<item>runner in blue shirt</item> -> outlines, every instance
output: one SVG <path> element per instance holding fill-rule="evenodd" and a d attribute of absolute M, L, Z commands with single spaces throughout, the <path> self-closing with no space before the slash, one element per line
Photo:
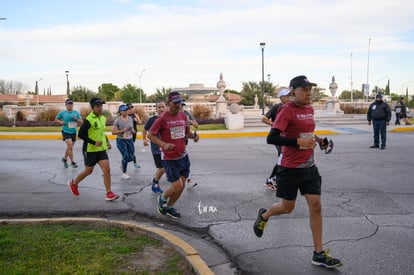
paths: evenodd
<path fill-rule="evenodd" d="M 64 168 L 68 168 L 67 158 L 69 157 L 71 164 L 70 164 L 72 168 L 77 168 L 78 166 L 74 160 L 73 151 L 73 147 L 75 143 L 76 139 L 76 129 L 78 125 L 82 124 L 82 120 L 79 112 L 73 109 L 73 99 L 66 99 L 65 103 L 66 109 L 58 113 L 58 114 L 54 120 L 62 125 L 62 136 L 67 146 L 64 156 L 62 159 L 62 161 Z"/>

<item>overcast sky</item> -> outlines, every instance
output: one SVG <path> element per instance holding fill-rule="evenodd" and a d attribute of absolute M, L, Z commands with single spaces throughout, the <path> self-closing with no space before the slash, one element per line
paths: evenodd
<path fill-rule="evenodd" d="M 36 80 L 42 79 L 39 83 L 40 93 L 51 86 L 53 94 L 64 94 L 66 90 L 66 79 L 65 70 L 69 71 L 70 87 L 81 86 L 97 91 L 101 83 L 112 83 L 120 88 L 129 83 L 142 87 L 147 94 L 154 93 L 156 88 L 170 88 L 186 87 L 191 83 L 202 83 L 208 87 L 215 87 L 222 72 L 228 89 L 240 90 L 244 81 L 261 81 L 262 73 L 260 42 L 265 42 L 264 56 L 265 80 L 269 80 L 276 85 L 287 86 L 292 77 L 303 74 L 323 88 L 327 88 L 334 74 L 340 91 L 350 89 L 352 69 L 353 88 L 361 90 L 362 83 L 368 82 L 372 88 L 377 85 L 383 89 L 390 78 L 391 92 L 400 93 L 407 88 L 414 94 L 414 2 L 410 0 L 350 0 L 346 1 L 322 0 L 282 0 L 278 1 L 262 0 L 172 0 L 160 1 L 118 0 L 74 0 L 68 1 L 46 0 L 0 0 L 0 18 L 8 18 L 0 21 L 0 79 L 8 81 L 21 81 L 33 92 Z"/>

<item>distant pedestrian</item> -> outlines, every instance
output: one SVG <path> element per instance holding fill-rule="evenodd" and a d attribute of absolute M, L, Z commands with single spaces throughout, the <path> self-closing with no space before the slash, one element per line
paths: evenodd
<path fill-rule="evenodd" d="M 164 173 L 164 169 L 162 161 L 160 147 L 156 144 L 150 141 L 151 145 L 151 150 L 153 157 L 156 170 L 155 174 L 151 181 L 152 189 L 151 187 L 153 193 L 163 193 L 163 191 L 159 185 L 159 181 Z M 165 101 L 160 101 L 156 103 L 156 108 L 157 114 L 149 118 L 145 124 L 143 128 L 142 135 L 143 143 L 144 147 L 149 145 L 148 132 L 157 118 L 165 112 L 166 106 Z"/>
<path fill-rule="evenodd" d="M 275 121 L 281 107 L 290 100 L 290 90 L 285 88 L 282 88 L 279 93 L 279 97 L 281 102 L 272 106 L 268 112 L 262 117 L 262 122 L 271 126 L 273 125 L 274 121 Z M 275 191 L 277 190 L 276 177 L 276 172 L 277 164 L 276 164 L 273 169 L 271 174 L 270 177 L 265 180 L 265 187 Z M 276 148 L 278 153 L 278 157 L 280 156 L 281 152 L 281 146 L 277 145 L 275 145 Z"/>
<path fill-rule="evenodd" d="M 132 103 L 129 103 L 125 104 L 129 107 L 128 111 L 128 115 L 133 119 L 133 127 L 135 131 L 135 133 L 132 137 L 132 140 L 134 144 L 135 144 L 137 132 L 137 125 L 142 123 L 142 122 L 139 116 L 134 111 L 134 107 Z M 135 168 L 139 168 L 141 167 L 137 162 L 136 158 L 135 151 L 134 152 L 133 162 Z"/>
<path fill-rule="evenodd" d="M 401 104 L 399 100 L 396 104 L 395 108 L 394 109 L 396 118 L 395 123 L 395 125 L 400 125 L 401 108 Z"/>
<path fill-rule="evenodd" d="M 407 116 L 407 107 L 404 100 L 405 98 L 406 97 L 401 97 L 399 102 L 401 106 L 401 111 L 400 118 L 405 124 L 406 125 L 410 125 L 412 124 L 408 121 Z"/>
<path fill-rule="evenodd" d="M 158 117 L 148 132 L 148 138 L 160 147 L 162 151 L 163 166 L 165 170 L 168 180 L 171 184 L 158 199 L 158 212 L 163 215 L 168 215 L 174 218 L 178 218 L 182 216 L 173 206 L 179 198 L 183 190 L 190 171 L 190 160 L 186 151 L 185 138 L 192 138 L 196 143 L 199 139 L 199 136 L 191 132 L 187 122 L 187 119 L 184 113 L 180 111 L 180 106 L 183 100 L 181 96 L 178 92 L 171 92 L 168 97 L 168 110 Z"/>
<path fill-rule="evenodd" d="M 105 133 L 106 119 L 102 114 L 104 101 L 99 98 L 92 98 L 90 101 L 90 105 L 92 110 L 86 118 L 80 128 L 78 135 L 84 142 L 82 150 L 84 155 L 85 169 L 68 183 L 72 193 L 75 196 L 79 196 L 78 185 L 84 178 L 92 174 L 95 165 L 98 164 L 103 173 L 104 183 L 106 191 L 106 201 L 112 201 L 120 197 L 111 191 L 110 167 L 108 158 L 107 149 L 111 149 L 111 145 Z"/>
<path fill-rule="evenodd" d="M 129 106 L 123 104 L 119 106 L 119 110 L 120 116 L 117 117 L 113 124 L 112 131 L 112 135 L 117 135 L 116 140 L 117 147 L 120 152 L 122 157 L 121 162 L 122 173 L 121 178 L 124 179 L 130 179 L 129 173 L 128 175 L 127 170 L 128 163 L 133 161 L 134 157 L 134 144 L 131 138 L 136 134 L 133 125 L 133 118 L 128 115 Z"/>
<path fill-rule="evenodd" d="M 321 177 L 315 164 L 314 155 L 314 149 L 318 144 L 329 145 L 324 143 L 324 140 L 314 135 L 315 126 L 314 115 L 314 111 L 311 105 L 311 93 L 312 87 L 317 85 L 310 82 L 304 75 L 293 78 L 290 82 L 291 93 L 293 97 L 291 101 L 287 102 L 281 110 L 275 121 L 267 138 L 268 144 L 276 144 L 282 146 L 282 153 L 278 161 L 277 180 L 278 188 L 275 195 L 283 200 L 274 204 L 268 209 L 261 208 L 259 209 L 257 218 L 253 226 L 254 232 L 257 237 L 262 237 L 265 226 L 271 216 L 277 216 L 283 214 L 291 213 L 295 207 L 298 189 L 305 198 L 308 205 L 310 216 L 310 224 L 313 240 L 314 250 L 312 260 L 312 264 L 329 268 L 337 267 L 342 265 L 341 261 L 330 256 L 328 249 L 323 250 L 322 234 L 321 193 Z"/>
<path fill-rule="evenodd" d="M 383 97 L 381 93 L 378 93 L 374 102 L 370 105 L 368 110 L 367 115 L 368 124 L 371 125 L 371 121 L 372 121 L 374 136 L 374 144 L 369 148 L 376 148 L 385 149 L 387 139 L 386 134 L 386 127 L 388 126 L 391 119 L 391 110 L 388 104 L 383 101 Z M 381 138 L 381 147 L 380 144 L 380 136 Z"/>
<path fill-rule="evenodd" d="M 77 126 L 82 124 L 82 120 L 79 112 L 73 109 L 74 103 L 72 99 L 66 99 L 65 104 L 66 109 L 58 113 L 55 119 L 55 121 L 59 122 L 62 126 L 62 131 L 61 129 L 63 140 L 66 144 L 66 149 L 62 161 L 64 168 L 68 167 L 67 159 L 69 158 L 71 162 L 70 166 L 73 168 L 77 168 L 78 166 L 74 160 L 73 149 L 76 139 Z"/>

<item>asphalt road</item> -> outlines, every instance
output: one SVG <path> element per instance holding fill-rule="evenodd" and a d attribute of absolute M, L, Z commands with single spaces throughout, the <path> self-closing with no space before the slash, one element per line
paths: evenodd
<path fill-rule="evenodd" d="M 120 154 L 116 148 L 110 150 L 111 171 L 113 187 L 124 198 L 114 202 L 105 202 L 101 172 L 97 167 L 92 175 L 80 184 L 80 196 L 76 198 L 71 195 L 66 183 L 82 169 L 80 142 L 75 145 L 75 157 L 81 165 L 76 169 L 62 167 L 60 160 L 63 154 L 64 144 L 58 140 L 0 140 L 0 216 L 24 217 L 29 216 L 108 215 L 112 216 L 136 213 L 159 225 L 170 224 L 191 233 L 206 236 L 225 251 L 241 274 L 332 274 L 328 270 L 311 265 L 312 245 L 307 206 L 304 198 L 299 195 L 295 209 L 292 214 L 271 218 L 261 239 L 257 238 L 251 230 L 259 207 L 268 207 L 277 200 L 273 192 L 264 188 L 264 180 L 270 173 L 275 161 L 276 150 L 273 146 L 265 144 L 265 137 L 243 137 L 237 138 L 202 139 L 197 143 L 190 142 L 188 149 L 192 163 L 192 178 L 199 185 L 192 189 L 186 188 L 176 206 L 183 218 L 175 220 L 159 215 L 156 209 L 156 195 L 152 194 L 149 183 L 154 171 L 150 149 L 137 143 L 137 158 L 142 168 L 135 170 L 131 164 L 128 169 L 132 179 L 123 181 L 119 167 Z M 331 254 L 344 262 L 344 266 L 333 272 L 344 274 L 411 274 L 414 258 L 414 172 L 413 168 L 414 152 L 414 132 L 404 132 L 388 133 L 387 150 L 370 149 L 372 134 L 369 127 L 366 131 L 358 131 L 352 134 L 330 135 L 335 143 L 334 151 L 328 155 L 317 149 L 315 153 L 318 167 L 323 179 L 322 197 L 324 224 L 324 246 L 330 248 Z M 164 177 L 161 182 L 162 189 L 168 185 Z"/>

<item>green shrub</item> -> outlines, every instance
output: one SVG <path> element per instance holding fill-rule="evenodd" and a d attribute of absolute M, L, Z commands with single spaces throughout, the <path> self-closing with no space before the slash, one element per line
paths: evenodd
<path fill-rule="evenodd" d="M 91 109 L 89 108 L 83 108 L 80 110 L 80 114 L 83 120 L 88 116 L 91 111 Z M 106 117 L 107 120 L 112 120 L 112 114 L 107 110 L 103 110 L 102 113 L 102 115 Z"/>
<path fill-rule="evenodd" d="M 193 114 L 195 118 L 200 119 L 205 119 L 210 118 L 211 114 L 211 111 L 209 107 L 205 105 L 197 104 L 195 105 L 193 105 L 192 114 Z"/>
<path fill-rule="evenodd" d="M 8 121 L 8 119 L 3 110 L 0 109 L 0 121 Z"/>
<path fill-rule="evenodd" d="M 112 114 L 107 110 L 103 110 L 102 113 L 102 115 L 106 117 L 107 121 L 112 121 L 113 119 Z"/>
<path fill-rule="evenodd" d="M 88 107 L 84 107 L 80 109 L 79 112 L 81 116 L 82 119 L 85 119 L 87 115 L 91 112 L 91 109 Z"/>
<path fill-rule="evenodd" d="M 364 107 L 355 107 L 351 105 L 344 105 L 340 107 L 344 112 L 344 114 L 366 114 L 368 110 L 368 108 Z"/>
<path fill-rule="evenodd" d="M 54 121 L 56 117 L 60 110 L 54 107 L 50 107 L 52 108 L 46 108 L 36 115 L 36 120 L 39 121 Z"/>
<path fill-rule="evenodd" d="M 142 123 L 146 122 L 148 118 L 148 113 L 144 110 L 145 109 L 141 107 L 137 107 L 135 108 L 134 109 L 134 113 L 138 115 L 141 121 L 141 123 Z"/>

